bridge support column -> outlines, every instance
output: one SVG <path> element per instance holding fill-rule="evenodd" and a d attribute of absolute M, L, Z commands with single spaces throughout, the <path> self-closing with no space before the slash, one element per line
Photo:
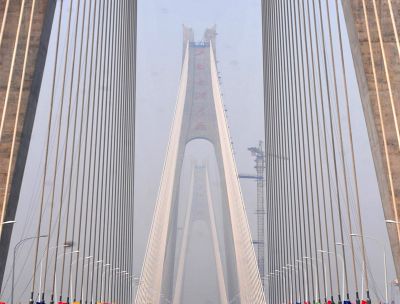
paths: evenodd
<path fill-rule="evenodd" d="M 400 23 L 400 1 L 385 1 L 342 0 L 342 3 L 357 79 L 375 167 L 385 218 L 389 220 L 399 221 L 400 213 L 400 140 L 396 133 L 396 124 L 395 117 L 397 117 L 397 127 L 400 127 L 400 107 L 398 103 L 400 99 L 400 50 L 397 45 L 392 22 L 394 17 L 398 32 Z M 400 263 L 395 261 L 400 261 L 400 224 L 387 223 L 387 227 L 398 280 L 400 276 Z M 394 115 L 390 94 L 394 98 L 395 106 L 395 115 Z M 391 2 L 393 7 L 388 6 Z"/>
<path fill-rule="evenodd" d="M 5 21 L 4 34 L 1 38 L 0 45 L 0 58 L 2 58 L 0 66 L 0 116 L 5 109 L 5 119 L 0 142 L 0 222 L 14 220 L 18 204 L 21 185 L 25 167 L 41 85 L 56 4 L 57 0 L 25 0 L 25 7 L 21 9 L 22 1 L 11 0 L 1 2 L 0 13 L 1 23 Z M 2 284 L 13 226 L 9 225 L 0 225 L 0 288 Z M 13 65 L 12 55 L 17 37 L 17 30 L 20 16 L 22 17 L 19 37 L 16 52 L 16 57 Z M 7 95 L 9 76 L 12 75 L 8 97 Z M 27 45 L 29 50 L 26 57 Z M 29 33 L 30 23 L 32 28 Z"/>

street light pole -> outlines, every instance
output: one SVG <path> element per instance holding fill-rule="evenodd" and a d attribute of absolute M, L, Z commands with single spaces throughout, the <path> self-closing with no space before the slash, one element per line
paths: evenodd
<path fill-rule="evenodd" d="M 136 276 L 134 276 L 133 279 L 134 284 L 133 285 L 133 290 L 134 302 L 136 301 L 137 293 L 138 295 L 138 290 L 140 282 L 140 275 Z"/>
<path fill-rule="evenodd" d="M 308 303 L 310 301 L 309 298 L 309 287 L 306 272 L 304 269 L 304 261 L 300 260 L 296 260 L 297 263 L 301 264 L 301 266 L 303 273 L 304 278 L 307 278 L 304 282 L 305 282 L 305 299 Z"/>
<path fill-rule="evenodd" d="M 48 235 L 40 235 L 42 236 L 29 237 L 22 240 L 17 243 L 14 248 L 13 253 L 12 272 L 12 278 L 11 297 L 11 304 L 14 304 L 14 286 L 15 268 L 15 262 L 17 249 L 25 242 L 32 239 L 36 239 L 44 237 L 48 237 Z M 5 224 L 7 222 L 5 222 L 1 224 Z"/>
<path fill-rule="evenodd" d="M 320 296 L 318 294 L 318 288 L 317 290 L 319 282 L 317 282 L 317 274 L 316 265 L 312 263 L 312 262 L 314 259 L 310 257 L 306 256 L 304 257 L 303 258 L 303 259 L 308 260 L 310 260 L 311 261 L 311 264 L 315 274 L 315 300 L 320 302 Z"/>
<path fill-rule="evenodd" d="M 68 252 L 60 254 L 61 255 L 56 256 L 55 261 L 56 264 L 58 260 L 58 259 L 62 257 L 67 255 L 71 255 L 79 253 L 79 250 L 75 250 L 75 251 Z M 55 293 L 57 299 L 57 285 L 55 282 Z M 60 293 L 60 302 L 62 297 L 62 296 Z M 66 246 L 64 243 L 64 247 L 68 247 L 70 246 Z M 56 276 L 55 279 L 56 281 Z M 67 293 L 68 295 L 68 290 Z"/>
<path fill-rule="evenodd" d="M 299 279 L 299 287 L 300 285 L 300 279 L 299 274 L 295 265 L 287 264 L 288 267 L 291 267 L 291 271 L 294 271 L 295 273 L 295 280 Z M 299 303 L 301 300 L 301 298 L 300 291 L 296 289 L 295 296 Z M 300 286 L 299 289 L 301 289 Z M 294 300 L 293 302 L 295 302 Z"/>
<path fill-rule="evenodd" d="M 104 265 L 103 266 L 103 270 L 101 276 L 101 286 L 100 301 L 103 302 L 104 298 L 104 281 L 106 280 L 102 278 L 104 277 L 107 270 L 107 269 L 112 265 L 108 263 Z"/>
<path fill-rule="evenodd" d="M 94 262 L 93 269 L 90 269 L 90 266 L 89 269 L 90 276 L 89 274 L 90 280 L 91 283 L 93 280 L 93 276 L 95 269 L 96 271 L 100 264 L 103 263 L 103 260 L 98 260 Z M 92 287 L 90 291 L 91 303 L 94 303 L 93 298 L 93 292 Z M 87 290 L 87 294 L 88 292 L 90 290 Z"/>
<path fill-rule="evenodd" d="M 74 302 L 76 301 L 76 295 L 75 293 L 73 298 L 73 294 L 72 289 L 73 289 L 72 285 L 73 269 L 70 278 L 70 283 L 69 281 L 70 287 L 69 285 L 70 293 L 70 300 L 71 298 L 73 303 Z M 71 266 L 77 263 L 82 260 L 89 260 L 92 259 L 92 256 L 88 256 L 86 257 L 82 257 L 77 259 L 71 263 Z M 85 267 L 86 261 L 84 263 L 84 268 Z M 76 286 L 76 281 L 75 284 Z"/>
<path fill-rule="evenodd" d="M 134 280 L 132 280 L 132 284 L 130 281 L 136 277 L 134 274 L 130 275 L 129 273 L 126 273 L 126 277 L 125 280 L 127 281 L 126 286 L 126 294 L 125 299 L 126 297 L 126 302 L 130 302 L 128 300 L 132 298 L 133 296 L 133 292 L 132 288 L 134 284 Z M 134 302 L 134 299 L 133 300 Z"/>
<path fill-rule="evenodd" d="M 279 275 L 282 273 L 282 272 L 276 269 L 275 272 L 276 274 L 277 272 L 277 276 L 281 282 L 280 281 L 280 286 L 278 296 L 279 301 L 282 301 L 282 296 L 283 298 L 283 302 L 286 302 L 284 291 L 283 287 L 284 285 L 284 280 L 285 280 L 284 276 Z"/>
<path fill-rule="evenodd" d="M 384 276 L 385 282 L 384 280 L 385 288 L 385 302 L 388 303 L 388 288 L 387 271 L 386 254 L 386 250 L 384 245 L 380 240 L 373 237 L 367 236 L 364 235 L 365 238 L 370 239 L 375 241 L 380 245 L 382 246 L 383 250 L 383 256 L 384 272 Z M 358 237 L 362 238 L 362 236 L 358 234 L 350 234 L 351 237 Z"/>
<path fill-rule="evenodd" d="M 63 247 L 67 248 L 72 247 L 72 243 L 64 243 L 64 244 L 48 248 L 47 247 L 41 259 L 40 260 L 40 268 L 39 285 L 39 294 L 43 295 L 42 296 L 42 300 L 44 301 L 44 289 L 42 293 L 42 266 L 44 255 L 51 251 L 52 250 L 57 249 L 61 247 Z M 57 259 L 59 257 L 56 257 L 56 261 Z M 45 270 L 46 272 L 46 269 Z"/>
<path fill-rule="evenodd" d="M 11 220 L 9 221 L 5 221 L 1 223 L 0 224 L 1 225 L 13 224 L 17 222 L 15 220 Z"/>
<path fill-rule="evenodd" d="M 84 270 L 87 266 L 88 268 L 88 272 L 87 276 L 89 277 L 90 275 L 90 271 L 89 269 L 91 264 L 93 264 L 97 261 L 93 261 L 93 255 L 86 257 L 87 260 L 88 261 L 83 263 L 83 267 L 82 269 L 83 273 L 85 273 Z M 81 302 L 82 304 L 85 298 L 86 301 L 84 302 L 87 302 L 87 299 L 88 290 L 85 290 L 85 283 L 84 285 L 82 280 L 81 297 L 80 303 Z"/>
<path fill-rule="evenodd" d="M 294 281 L 293 277 L 291 273 L 291 269 L 288 267 L 285 266 L 289 266 L 289 264 L 286 265 L 281 268 L 288 273 L 288 282 L 290 277 L 291 287 L 289 293 L 290 302 L 293 303 L 294 303 L 294 297 L 296 297 L 295 292 L 296 294 L 293 282 Z"/>
<path fill-rule="evenodd" d="M 345 287 L 347 287 L 346 290 L 346 297 L 349 302 L 350 297 L 348 285 Z M 345 247 L 350 246 L 343 243 L 339 242 L 338 242 L 334 245 Z M 358 298 L 358 292 L 356 292 L 356 298 Z M 363 281 L 363 278 L 362 279 Z"/>
<path fill-rule="evenodd" d="M 340 259 L 342 263 L 342 293 L 343 299 L 345 296 L 345 265 L 343 256 L 337 253 L 332 252 L 324 250 L 318 250 L 316 251 L 322 254 L 324 253 L 326 254 L 335 255 L 340 258 Z M 339 302 L 341 297 L 339 290 Z"/>
<path fill-rule="evenodd" d="M 111 291 L 111 287 L 112 288 L 114 284 L 113 283 L 113 274 L 114 270 L 116 272 L 121 269 L 119 267 L 115 267 L 117 268 L 114 268 L 109 271 L 110 273 L 108 279 L 107 285 L 109 285 L 105 288 L 107 289 L 107 293 L 109 301 L 110 302 L 112 302 L 113 295 Z"/>

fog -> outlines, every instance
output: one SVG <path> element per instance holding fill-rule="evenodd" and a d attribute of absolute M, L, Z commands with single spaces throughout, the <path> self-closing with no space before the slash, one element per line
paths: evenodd
<path fill-rule="evenodd" d="M 255 175 L 254 160 L 247 148 L 258 145 L 259 140 L 264 140 L 263 115 L 262 49 L 261 32 L 261 14 L 259 1 L 206 1 L 202 2 L 190 1 L 143 1 L 142 5 L 138 5 L 137 123 L 136 128 L 136 182 L 135 186 L 136 210 L 141 210 L 140 214 L 136 211 L 135 226 L 136 261 L 137 272 L 140 272 L 160 180 L 177 94 L 182 56 L 182 25 L 193 27 L 196 40 L 201 40 L 205 29 L 216 25 L 217 29 L 216 50 L 222 90 L 239 173 L 243 173 Z M 206 259 L 211 249 L 211 242 L 206 247 L 201 236 L 208 233 L 207 227 L 200 223 L 196 226 L 196 232 L 200 233 L 199 240 L 191 240 L 191 254 L 188 258 L 188 280 L 198 279 L 191 301 L 195 303 L 207 303 L 207 284 L 202 287 L 201 282 L 209 282 L 207 275 L 210 271 L 210 258 Z M 255 232 L 256 222 L 256 184 L 254 180 L 242 180 L 242 187 L 250 224 Z M 185 158 L 200 163 L 204 160 L 212 161 L 213 153 L 204 141 L 190 143 Z M 218 176 L 215 167 L 209 175 L 214 182 L 214 194 L 218 189 Z M 181 180 L 187 183 L 190 176 L 190 170 L 185 169 Z M 219 196 L 215 195 L 214 203 L 218 206 Z M 202 263 L 208 263 L 208 267 L 201 267 Z M 198 297 L 200 292 L 205 297 Z M 218 294 L 214 294 L 214 299 L 213 304 Z M 194 267 L 194 273 L 189 270 Z M 199 235 L 194 233 L 193 238 Z"/>
<path fill-rule="evenodd" d="M 217 26 L 216 53 L 220 82 L 237 166 L 239 174 L 255 174 L 254 158 L 248 150 L 265 139 L 261 18 L 261 1 L 257 0 L 138 0 L 136 95 L 134 198 L 135 213 L 132 219 L 134 226 L 134 275 L 139 276 L 141 272 L 163 168 L 176 101 L 182 62 L 182 25 L 194 28 L 196 40 L 200 40 L 206 28 Z M 363 210 L 362 215 L 366 235 L 380 239 L 384 244 L 388 254 L 388 281 L 395 280 L 394 270 L 372 158 L 348 43 L 346 40 L 345 49 L 351 92 L 351 111 L 356 154 L 356 165 L 359 173 L 360 193 Z M 49 85 L 45 82 L 51 78 L 51 64 L 47 64 L 33 132 L 15 225 L 10 248 L 14 247 L 19 240 L 32 235 L 37 222 L 38 210 L 32 211 L 38 202 L 39 188 L 44 161 L 43 157 L 48 106 L 46 102 L 49 92 Z M 218 290 L 216 286 L 216 273 L 209 228 L 203 221 L 196 221 L 189 241 L 185 277 L 184 303 L 218 303 Z M 196 140 L 189 144 L 186 151 L 181 180 L 180 204 L 186 208 L 187 204 L 192 164 L 208 164 L 219 235 L 222 240 L 219 179 L 213 148 L 209 143 L 203 140 Z M 28 246 L 20 251 L 17 261 L 16 276 L 17 295 L 16 302 L 28 301 L 29 281 L 32 274 L 29 264 L 33 247 Z M 382 259 L 382 248 L 373 242 L 367 242 L 368 260 L 375 279 L 372 283 L 375 296 L 382 297 L 384 291 Z M 252 235 L 256 240 L 256 184 L 254 180 L 241 179 L 240 182 Z M 11 249 L 2 288 L 2 299 L 10 301 Z M 179 228 L 183 225 L 185 209 L 179 212 Z M 54 50 L 54 32 L 50 49 Z M 349 243 L 348 230 L 344 242 Z M 49 51 L 51 61 L 54 55 Z"/>

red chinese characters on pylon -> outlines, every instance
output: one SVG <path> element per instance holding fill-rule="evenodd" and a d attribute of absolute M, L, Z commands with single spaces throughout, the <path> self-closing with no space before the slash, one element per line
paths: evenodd
<path fill-rule="evenodd" d="M 197 123 L 194 127 L 194 130 L 197 131 L 205 131 L 207 128 L 206 124 L 202 122 Z"/>
<path fill-rule="evenodd" d="M 204 70 L 205 68 L 205 64 L 201 63 L 197 63 L 196 66 L 196 70 Z"/>
<path fill-rule="evenodd" d="M 200 117 L 204 117 L 206 113 L 206 107 L 202 106 L 203 107 L 199 107 L 196 112 L 196 115 Z"/>

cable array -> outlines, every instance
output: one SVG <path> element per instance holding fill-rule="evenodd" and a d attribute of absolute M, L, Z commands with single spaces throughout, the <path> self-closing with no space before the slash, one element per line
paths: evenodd
<path fill-rule="evenodd" d="M 133 273 L 133 252 L 134 178 L 136 27 L 136 1 L 75 0 L 71 1 L 56 1 L 53 23 L 40 102 L 46 104 L 46 120 L 35 123 L 44 130 L 45 137 L 41 169 L 38 173 L 38 199 L 32 196 L 32 212 L 37 215 L 32 223 L 33 248 L 24 254 L 32 262 L 23 270 L 30 275 L 30 302 L 112 302 L 128 303 L 133 301 L 135 277 Z M 30 12 L 29 32 L 34 17 L 43 6 L 41 1 L 28 1 L 22 0 L 19 25 L 25 10 Z M 8 12 L 9 1 L 7 1 L 1 29 L 0 44 L 3 40 L 4 26 Z M 6 93 L 0 128 L 1 138 L 8 97 Z M 12 75 L 19 32 L 19 26 L 11 63 L 10 80 Z M 11 297 L 24 295 L 25 290 L 13 290 Z M 28 33 L 24 61 L 26 64 L 30 37 Z M 18 126 L 18 110 L 15 125 Z M 25 74 L 23 70 L 21 84 Z M 14 126 L 14 141 L 16 131 Z"/>
<path fill-rule="evenodd" d="M 266 280 L 265 292 L 270 303 L 313 303 L 370 299 L 370 295 L 381 298 L 367 260 L 358 178 L 351 115 L 352 98 L 345 61 L 342 3 L 338 0 L 262 1 L 266 147 L 266 245 L 267 250 L 266 277 L 259 279 L 256 264 L 223 108 L 214 54 L 210 45 L 210 75 L 220 152 L 224 167 L 230 225 L 237 272 L 238 298 L 245 303 L 265 303 L 260 282 Z M 18 291 L 19 298 L 30 288 L 30 302 L 132 302 L 138 277 L 133 274 L 134 156 L 135 134 L 136 0 L 78 0 L 66 1 L 54 0 L 55 9 L 41 100 L 46 106 L 46 120 L 38 123 L 46 133 L 35 191 L 32 195 L 32 211 L 35 216 L 23 227 L 33 226 L 32 248 L 25 253 L 30 277 L 27 288 Z M 0 149 L 6 154 L 4 187 L 0 190 L 1 224 L 4 219 L 18 144 L 21 119 L 26 107 L 25 84 L 30 81 L 30 53 L 37 39 L 34 33 L 37 16 L 45 1 L 33 0 L 5 1 L 0 27 L 1 74 L 0 115 Z M 400 241 L 395 162 L 400 151 L 399 110 L 395 73 L 390 63 L 400 61 L 400 46 L 396 21 L 397 5 L 388 0 L 383 10 L 375 0 L 359 0 L 362 16 L 371 73 L 369 83 L 378 118 L 391 203 L 397 237 Z M 189 57 L 190 42 L 185 52 L 177 106 L 161 185 L 136 301 L 140 303 L 151 300 L 159 303 L 164 287 L 164 271 L 173 209 L 174 181 L 179 162 L 180 140 L 188 79 L 191 69 Z M 389 56 L 386 31 L 391 33 L 393 58 Z M 382 11 L 386 11 L 389 28 L 382 29 Z M 20 272 L 16 284 L 23 277 Z M 14 287 L 14 271 L 11 282 Z"/>
<path fill-rule="evenodd" d="M 267 297 L 271 303 L 290 303 L 310 302 L 319 303 L 333 301 L 349 303 L 350 299 L 359 300 L 364 296 L 370 301 L 369 283 L 377 296 L 375 282 L 369 282 L 368 264 L 366 257 L 358 181 L 351 122 L 349 85 L 343 50 L 344 40 L 340 1 L 319 1 L 313 0 L 297 1 L 262 1 L 265 104 L 266 152 L 266 211 L 267 221 L 266 234 L 267 262 L 266 269 Z M 360 236 L 361 242 L 356 244 L 351 236 Z M 365 296 L 358 293 L 365 288 Z M 361 287 L 359 277 L 364 283 Z"/>

